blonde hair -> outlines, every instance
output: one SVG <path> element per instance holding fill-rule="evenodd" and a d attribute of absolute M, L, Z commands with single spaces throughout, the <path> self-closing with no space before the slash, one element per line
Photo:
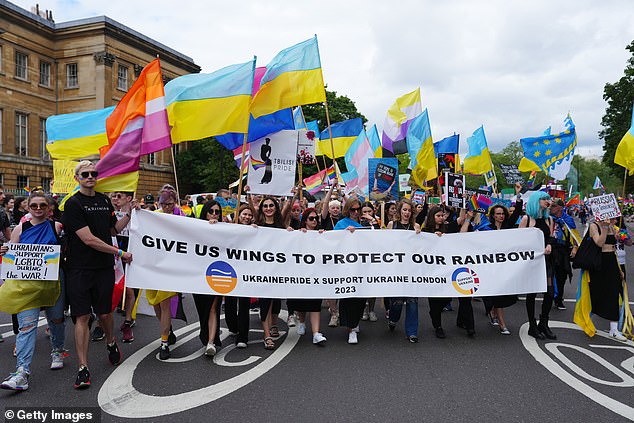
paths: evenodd
<path fill-rule="evenodd" d="M 74 174 L 77 175 L 79 174 L 81 169 L 85 167 L 93 166 L 95 165 L 92 161 L 86 160 L 82 160 L 76 165 L 74 170 Z"/>

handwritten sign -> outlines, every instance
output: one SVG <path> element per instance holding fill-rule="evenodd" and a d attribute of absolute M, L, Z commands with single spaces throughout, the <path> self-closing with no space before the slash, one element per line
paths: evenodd
<path fill-rule="evenodd" d="M 617 218 L 621 216 L 621 212 L 616 199 L 613 193 L 594 197 L 587 200 L 586 204 L 589 205 L 596 220 L 600 221 L 613 218 Z"/>
<path fill-rule="evenodd" d="M 0 273 L 0 278 L 5 279 L 36 280 L 57 280 L 59 276 L 60 246 L 56 245 L 26 244 L 21 244 L 6 244 L 9 248 L 2 258 L 2 265 Z"/>
<path fill-rule="evenodd" d="M 69 160 L 53 160 L 53 175 L 54 173 L 52 191 L 56 193 L 71 193 L 77 185 L 77 182 L 74 178 L 74 169 L 78 162 Z"/>
<path fill-rule="evenodd" d="M 524 179 L 521 173 L 516 165 L 512 164 L 508 165 L 504 164 L 499 164 L 499 166 L 507 183 L 513 185 L 518 182 L 524 185 Z"/>

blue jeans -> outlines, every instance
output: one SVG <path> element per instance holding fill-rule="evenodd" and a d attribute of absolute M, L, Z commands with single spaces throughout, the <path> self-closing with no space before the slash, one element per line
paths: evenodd
<path fill-rule="evenodd" d="M 30 367 L 35 349 L 38 323 L 40 308 L 34 308 L 17 313 L 19 328 L 18 334 L 16 336 L 16 346 L 17 360 L 16 369 L 21 367 L 28 373 L 30 373 Z M 60 282 L 61 292 L 54 306 L 44 308 L 45 310 L 50 330 L 50 339 L 52 351 L 62 351 L 64 347 L 65 337 L 65 326 L 64 319 L 65 297 L 64 280 L 60 270 Z M 53 320 L 62 321 L 56 324 Z"/>
<path fill-rule="evenodd" d="M 390 301 L 389 318 L 390 322 L 395 323 L 399 321 L 402 311 L 403 303 L 406 302 L 405 331 L 407 336 L 417 336 L 418 328 L 418 298 L 392 298 Z"/>

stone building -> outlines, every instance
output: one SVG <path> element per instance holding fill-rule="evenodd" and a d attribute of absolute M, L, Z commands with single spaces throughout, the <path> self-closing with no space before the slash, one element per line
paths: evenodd
<path fill-rule="evenodd" d="M 4 0 L 0 0 L 0 181 L 8 191 L 41 185 L 47 189 L 52 178 L 52 163 L 45 148 L 46 142 L 45 120 L 52 115 L 100 109 L 116 104 L 125 94 L 145 65 L 159 55 L 165 82 L 183 74 L 200 72 L 200 67 L 189 57 L 172 49 L 105 16 L 101 16 L 60 23 L 54 23 L 52 12 L 39 10 L 37 6 L 30 12 Z M 164 182 L 174 183 L 171 151 L 165 150 L 142 158 L 140 179 L 138 189 L 139 194 L 157 191 Z"/>

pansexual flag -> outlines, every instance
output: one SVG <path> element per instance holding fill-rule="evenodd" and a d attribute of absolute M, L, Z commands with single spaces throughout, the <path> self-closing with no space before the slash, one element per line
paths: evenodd
<path fill-rule="evenodd" d="M 209 74 L 191 74 L 178 77 L 169 82 L 165 86 L 165 97 L 169 118 L 169 122 L 172 127 L 171 134 L 173 143 L 192 141 L 233 132 L 243 134 L 247 132 L 249 123 L 249 104 L 251 100 L 254 79 L 255 59 L 248 62 L 229 66 Z"/>
<path fill-rule="evenodd" d="M 171 147 L 171 141 L 159 59 L 157 58 L 146 66 L 130 89 L 118 104 L 106 121 L 106 128 L 109 144 L 101 149 L 102 159 L 97 163 L 96 167 L 99 172 L 100 179 L 121 175 L 122 185 L 116 190 L 135 191 L 138 178 L 139 161 L 141 156 Z M 122 174 L 131 174 L 129 179 Z"/>
<path fill-rule="evenodd" d="M 343 157 L 357 137 L 363 129 L 363 123 L 361 118 L 355 118 L 332 124 L 329 128 L 324 129 L 320 135 L 320 140 L 317 144 L 321 153 L 326 156 L 332 159 L 332 148 L 330 142 L 330 138 L 332 133 L 332 140 L 334 148 L 334 158 Z"/>
<path fill-rule="evenodd" d="M 99 154 L 99 149 L 108 144 L 108 138 L 106 132 L 106 120 L 116 107 L 112 106 L 104 109 L 85 112 L 50 116 L 46 121 L 47 144 L 46 148 L 53 159 L 62 160 L 73 160 Z"/>
<path fill-rule="evenodd" d="M 409 126 L 414 118 L 418 116 L 422 113 L 422 109 L 420 95 L 420 90 L 418 87 L 416 90 L 397 98 L 395 102 L 388 110 L 384 125 L 382 137 L 383 157 L 393 157 L 397 154 L 410 153 L 410 158 L 413 153 L 407 149 L 406 138 Z"/>
<path fill-rule="evenodd" d="M 251 113 L 255 118 L 284 109 L 306 104 L 324 102 L 326 99 L 318 46 L 316 36 L 308 40 L 283 50 L 275 56 L 266 67 L 266 72 L 261 81 L 261 85 L 251 104 Z"/>

